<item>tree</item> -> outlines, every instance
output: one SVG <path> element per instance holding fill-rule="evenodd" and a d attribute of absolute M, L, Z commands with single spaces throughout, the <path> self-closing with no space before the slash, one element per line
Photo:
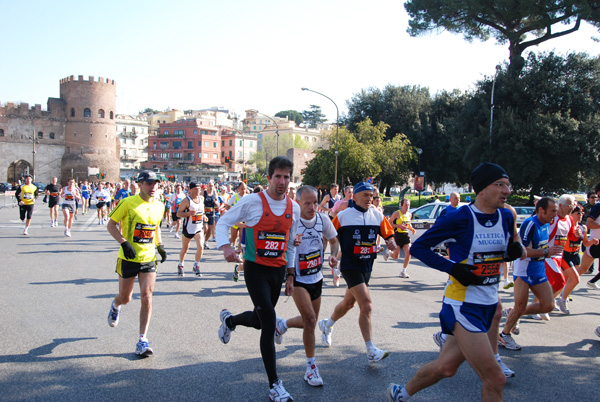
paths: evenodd
<path fill-rule="evenodd" d="M 142 114 L 146 114 L 144 113 L 151 114 L 155 114 L 160 113 L 159 111 L 148 107 L 138 113 Z"/>
<path fill-rule="evenodd" d="M 314 105 L 310 105 L 310 110 L 303 110 L 302 114 L 304 122 L 307 124 L 309 128 L 316 128 L 320 124 L 326 122 L 326 117 L 322 112 L 320 106 Z"/>
<path fill-rule="evenodd" d="M 408 32 L 413 37 L 441 28 L 453 33 L 462 33 L 467 42 L 476 39 L 487 41 L 492 35 L 500 45 L 508 43 L 510 64 L 509 74 L 516 77 L 522 70 L 525 63 L 522 53 L 528 48 L 549 40 L 569 34 L 578 30 L 583 20 L 600 27 L 600 2 L 593 0 L 518 0 L 458 0 L 454 1 L 440 0 L 410 0 L 405 3 L 405 8 L 410 18 Z"/>
<path fill-rule="evenodd" d="M 286 111 L 281 111 L 277 113 L 274 115 L 275 117 L 288 118 L 289 120 L 293 120 L 295 122 L 296 126 L 298 126 L 304 122 L 304 118 L 303 114 L 295 110 L 284 110 Z"/>

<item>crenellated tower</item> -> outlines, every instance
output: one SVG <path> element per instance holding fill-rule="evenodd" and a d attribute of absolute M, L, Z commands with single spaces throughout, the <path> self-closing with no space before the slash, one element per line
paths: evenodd
<path fill-rule="evenodd" d="M 116 94 L 115 81 L 99 77 L 97 81 L 91 75 L 87 81 L 80 74 L 76 80 L 74 75 L 60 80 L 60 97 L 65 103 L 66 120 L 65 129 L 65 153 L 62 159 L 61 181 L 65 182 L 72 176 L 80 179 L 97 180 L 95 175 L 88 177 L 88 168 L 98 168 L 100 173 L 105 173 L 105 180 L 113 182 L 119 180 L 119 142 L 116 136 L 115 114 Z"/>

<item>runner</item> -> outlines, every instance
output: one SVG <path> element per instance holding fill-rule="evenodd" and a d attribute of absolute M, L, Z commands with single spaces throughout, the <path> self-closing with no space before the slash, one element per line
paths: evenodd
<path fill-rule="evenodd" d="M 353 195 L 354 187 L 350 185 L 344 188 L 344 198 L 336 201 L 330 211 L 330 216 L 334 217 L 341 211 L 347 208 L 352 206 L 353 199 Z"/>
<path fill-rule="evenodd" d="M 411 258 L 410 253 L 411 240 L 408 231 L 410 231 L 413 235 L 417 232 L 410 223 L 412 215 L 409 211 L 410 207 L 410 200 L 405 198 L 400 201 L 400 210 L 395 211 L 390 218 L 391 227 L 395 229 L 394 238 L 397 245 L 398 246 L 396 250 L 390 252 L 390 250 L 386 251 L 384 255 L 384 260 L 387 260 L 389 256 L 394 259 L 398 259 L 400 254 L 400 249 L 404 250 L 404 256 L 403 267 L 399 275 L 402 278 L 410 278 L 406 271 Z"/>
<path fill-rule="evenodd" d="M 179 256 L 179 262 L 177 270 L 179 276 L 184 276 L 184 263 L 186 254 L 189 249 L 190 241 L 194 238 L 196 245 L 195 261 L 193 267 L 193 271 L 198 278 L 202 276 L 199 265 L 203 252 L 203 228 L 205 219 L 204 208 L 204 197 L 200 195 L 200 188 L 198 184 L 194 182 L 190 182 L 188 189 L 188 195 L 180 204 L 177 213 L 177 218 L 183 218 L 182 243 L 182 247 Z"/>
<path fill-rule="evenodd" d="M 350 207 L 342 211 L 334 218 L 333 223 L 338 233 L 341 249 L 341 259 L 340 268 L 342 276 L 348 285 L 343 300 L 338 303 L 329 319 L 320 320 L 318 324 L 322 334 L 322 343 L 326 346 L 331 346 L 333 326 L 336 322 L 352 309 L 357 302 L 360 310 L 358 321 L 362 336 L 365 342 L 368 362 L 377 362 L 388 356 L 388 351 L 379 349 L 373 344 L 371 322 L 372 302 L 368 288 L 374 261 L 377 255 L 376 239 L 379 234 L 386 240 L 386 245 L 392 251 L 397 247 L 393 238 L 393 231 L 387 219 L 375 208 L 371 208 L 374 186 L 365 182 L 361 182 L 354 186 L 353 202 Z"/>
<path fill-rule="evenodd" d="M 131 184 L 129 179 L 126 179 L 120 189 L 117 190 L 114 196 L 115 203 L 115 207 L 122 199 L 126 198 L 131 195 L 131 191 L 130 186 Z"/>
<path fill-rule="evenodd" d="M 593 239 L 600 239 L 600 202 L 595 202 L 591 208 L 586 223 L 587 228 L 590 229 L 590 237 Z M 600 258 L 600 246 L 592 246 L 586 249 L 583 255 L 580 267 L 577 270 L 580 276 L 586 273 L 593 268 L 594 259 Z M 588 287 L 598 289 L 600 289 L 596 282 L 600 279 L 600 271 L 592 280 L 588 282 Z M 597 197 L 600 193 L 600 182 L 595 185 L 594 193 Z M 587 197 L 591 199 L 591 195 Z"/>
<path fill-rule="evenodd" d="M 514 307 L 505 310 L 504 314 L 507 318 L 503 331 L 499 335 L 498 342 L 507 349 L 516 350 L 521 350 L 521 346 L 516 343 L 511 335 L 521 316 L 548 313 L 554 309 L 554 300 L 552 296 L 552 289 L 546 276 L 544 262 L 548 255 L 556 254 L 562 251 L 562 247 L 558 245 L 549 245 L 549 227 L 556 215 L 557 209 L 555 202 L 551 198 L 544 197 L 536 203 L 536 215 L 526 219 L 521 226 L 520 233 L 522 244 L 526 247 L 527 257 L 515 261 L 513 269 L 514 281 Z M 529 290 L 535 295 L 538 301 L 528 304 Z"/>
<path fill-rule="evenodd" d="M 180 226 L 180 221 L 178 215 L 177 217 L 177 212 L 179 208 L 180 203 L 185 199 L 185 195 L 182 190 L 182 184 L 176 184 L 175 190 L 171 195 L 170 201 L 171 207 L 172 222 L 171 226 L 169 230 L 171 233 L 173 230 L 173 226 L 175 226 L 175 232 L 174 237 L 178 239 L 180 238 L 179 234 L 178 234 Z"/>
<path fill-rule="evenodd" d="M 327 212 L 328 216 L 332 219 L 331 211 L 336 202 L 340 200 L 339 193 L 338 195 L 339 188 L 337 184 L 331 183 L 329 193 L 324 196 L 319 206 L 322 211 Z"/>
<path fill-rule="evenodd" d="M 37 187 L 32 184 L 32 176 L 28 174 L 24 177 L 25 183 L 16 189 L 15 196 L 17 198 L 19 206 L 20 218 L 21 222 L 25 221 L 25 227 L 22 235 L 28 235 L 28 229 L 30 225 L 33 213 L 34 205 L 35 201 L 37 197 Z"/>
<path fill-rule="evenodd" d="M 420 368 L 412 379 L 404 386 L 390 384 L 387 393 L 388 401 L 405 401 L 417 392 L 455 374 L 460 365 L 467 360 L 481 379 L 483 400 L 501 400 L 506 377 L 495 357 L 490 342 L 497 342 L 495 332 L 488 334 L 497 309 L 500 272 L 500 264 L 506 253 L 510 259 L 522 257 L 523 249 L 520 242 L 509 243 L 514 233 L 514 219 L 512 213 L 503 207 L 510 192 L 510 185 L 507 174 L 503 168 L 491 163 L 483 163 L 472 171 L 471 182 L 477 196 L 475 202 L 437 220 L 435 225 L 421 236 L 412 246 L 413 255 L 431 267 L 452 275 L 446 288 L 440 319 L 443 332 L 450 335 L 437 359 Z M 434 252 L 432 248 L 449 239 L 455 240 L 449 243 L 451 259 L 446 259 Z"/>
<path fill-rule="evenodd" d="M 107 201 L 110 200 L 111 196 L 109 191 L 105 189 L 103 183 L 100 182 L 95 192 L 93 193 L 92 198 L 96 200 L 96 204 L 98 221 L 98 225 L 103 225 L 108 220 L 107 209 Z"/>
<path fill-rule="evenodd" d="M 164 188 L 163 193 L 162 200 L 164 204 L 164 211 L 163 222 L 166 222 L 167 228 L 170 229 L 172 224 L 171 207 L 170 199 L 172 192 L 171 187 L 167 184 Z M 162 221 L 161 224 L 162 226 Z"/>
<path fill-rule="evenodd" d="M 64 217 L 64 224 L 65 228 L 64 235 L 68 237 L 72 237 L 70 232 L 72 225 L 76 208 L 76 201 L 81 200 L 81 196 L 79 192 L 79 188 L 77 187 L 73 178 L 68 180 L 68 184 L 66 187 L 62 188 L 60 196 L 63 198 L 62 209 Z"/>
<path fill-rule="evenodd" d="M 152 355 L 153 351 L 148 344 L 147 333 L 152 311 L 152 296 L 154 289 L 156 277 L 156 251 L 160 254 L 162 263 L 166 260 L 167 255 L 162 244 L 161 233 L 159 224 L 163 214 L 162 204 L 154 199 L 154 193 L 158 186 L 158 179 L 153 171 L 142 171 L 137 178 L 140 183 L 140 194 L 123 200 L 111 213 L 107 229 L 113 238 L 121 245 L 118 256 L 116 270 L 119 276 L 119 290 L 112 303 L 108 317 L 108 323 L 112 328 L 118 325 L 122 305 L 128 304 L 131 300 L 136 276 L 139 281 L 141 306 L 139 330 L 140 334 L 135 353 L 140 356 L 144 357 Z"/>
<path fill-rule="evenodd" d="M 88 211 L 90 199 L 90 187 L 87 180 L 84 180 L 81 186 L 80 191 L 82 198 L 82 214 L 85 215 Z"/>
<path fill-rule="evenodd" d="M 329 260 L 330 267 L 337 267 L 337 256 L 339 249 L 339 243 L 336 230 L 326 214 L 317 213 L 318 205 L 318 190 L 311 186 L 301 186 L 296 193 L 296 198 L 301 211 L 298 235 L 301 239 L 295 242 L 296 250 L 294 287 L 293 297 L 300 315 L 287 320 L 278 317 L 275 335 L 275 342 L 281 345 L 283 334 L 290 328 L 303 328 L 303 340 L 307 362 L 304 379 L 310 386 L 322 386 L 323 382 L 315 361 L 315 329 L 320 308 L 323 279 L 322 268 L 324 257 L 323 238 L 331 244 L 331 254 Z"/>
<path fill-rule="evenodd" d="M 58 216 L 58 206 L 60 199 L 60 195 L 61 187 L 57 183 L 57 177 L 53 177 L 50 184 L 45 187 L 45 193 L 48 197 L 48 206 L 50 210 L 51 226 L 52 227 L 58 226 L 57 220 Z"/>
<path fill-rule="evenodd" d="M 218 332 L 221 342 L 225 344 L 229 342 L 233 330 L 239 325 L 261 330 L 260 343 L 260 351 L 267 374 L 270 388 L 269 399 L 276 402 L 292 401 L 293 399 L 285 389 L 277 374 L 274 335 L 276 324 L 275 306 L 278 301 L 286 268 L 288 273 L 285 288 L 286 295 L 292 295 L 293 289 L 295 250 L 293 243 L 297 229 L 300 212 L 298 204 L 291 201 L 286 195 L 294 164 L 286 157 L 278 156 L 270 161 L 268 171 L 269 186 L 266 191 L 244 197 L 221 217 L 216 227 L 218 248 L 223 250 L 223 254 L 227 262 L 238 262 L 238 254 L 231 245 L 228 236 L 228 229 L 238 222 L 245 221 L 247 226 L 247 243 L 244 259 L 245 283 L 255 309 L 234 316 L 226 309 L 220 312 L 221 325 Z"/>
<path fill-rule="evenodd" d="M 240 201 L 240 199 L 246 195 L 247 191 L 246 192 L 247 187 L 244 182 L 239 182 L 236 188 L 236 192 L 228 201 L 225 207 L 227 211 Z M 240 228 L 235 225 L 231 227 L 231 245 L 238 250 L 238 254 L 241 250 L 241 247 L 237 247 L 238 239 L 240 235 Z"/>
<path fill-rule="evenodd" d="M 214 189 L 214 184 L 212 180 L 208 182 L 206 191 L 204 191 L 204 211 L 207 219 L 205 224 L 205 228 L 204 249 L 209 250 L 207 243 L 212 235 L 214 235 L 215 231 L 215 213 L 218 209 L 220 205 L 219 204 L 218 198 Z"/>

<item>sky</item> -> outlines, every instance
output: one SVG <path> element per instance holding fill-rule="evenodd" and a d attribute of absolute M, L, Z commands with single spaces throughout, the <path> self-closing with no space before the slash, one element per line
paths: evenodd
<path fill-rule="evenodd" d="M 347 111 L 346 102 L 363 89 L 393 85 L 415 85 L 429 88 L 431 95 L 442 90 L 470 90 L 476 81 L 494 73 L 496 65 L 508 61 L 508 45 L 497 45 L 494 40 L 467 42 L 461 36 L 444 32 L 413 38 L 407 34 L 408 17 L 400 0 L 305 0 L 301 1 L 279 0 L 197 0 L 143 1 L 131 0 L 92 2 L 77 0 L 32 0 L 26 1 L 0 0 L 3 60 L 0 66 L 0 103 L 21 102 L 46 105 L 48 97 L 59 97 L 59 80 L 70 75 L 80 75 L 110 78 L 116 80 L 117 114 L 135 114 L 148 107 L 155 109 L 200 109 L 218 106 L 234 111 L 243 118 L 246 109 L 255 109 L 270 116 L 282 110 L 309 110 L 311 103 L 320 106 L 330 122 L 336 120 L 335 104 L 320 95 L 300 90 L 305 87 L 325 94 L 337 104 L 341 116 Z M 555 51 L 563 55 L 571 51 L 583 51 L 595 56 L 600 52 L 600 45 L 590 38 L 600 35 L 593 27 L 585 25 L 578 32 L 544 43 L 532 51 Z"/>

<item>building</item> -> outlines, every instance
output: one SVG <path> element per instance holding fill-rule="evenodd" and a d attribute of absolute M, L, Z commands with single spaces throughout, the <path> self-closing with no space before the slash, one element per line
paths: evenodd
<path fill-rule="evenodd" d="M 178 180 L 195 180 L 203 182 L 210 180 L 220 180 L 226 172 L 225 166 L 221 162 L 221 145 L 220 128 L 211 126 L 209 121 L 196 118 L 184 118 L 171 123 L 159 123 L 158 135 L 150 135 L 148 139 L 148 161 L 142 164 L 144 168 L 159 170 L 164 175 L 177 175 Z"/>
<path fill-rule="evenodd" d="M 49 182 L 53 176 L 59 177 L 61 183 L 65 184 L 69 178 L 94 180 L 97 174 L 103 173 L 107 180 L 116 181 L 119 177 L 119 145 L 115 131 L 115 111 L 116 93 L 114 80 L 90 76 L 87 81 L 81 74 L 76 78 L 72 76 L 60 80 L 60 98 L 48 98 L 47 110 L 42 110 L 41 105 L 30 107 L 25 102 L 18 105 L 10 102 L 0 108 L 0 181 L 14 181 L 19 179 L 26 173 L 34 174 L 36 181 Z"/>
<path fill-rule="evenodd" d="M 226 166 L 228 174 L 228 180 L 241 180 L 241 173 L 249 173 L 254 170 L 249 162 L 257 151 L 258 143 L 257 136 L 252 133 L 246 133 L 236 130 L 223 128 L 221 132 L 221 162 Z"/>
<path fill-rule="evenodd" d="M 134 116 L 117 114 L 115 119 L 116 125 L 116 135 L 120 142 L 120 171 L 121 177 L 133 177 L 140 170 L 142 162 L 148 161 L 148 147 L 149 125 L 148 121 L 142 116 Z"/>

